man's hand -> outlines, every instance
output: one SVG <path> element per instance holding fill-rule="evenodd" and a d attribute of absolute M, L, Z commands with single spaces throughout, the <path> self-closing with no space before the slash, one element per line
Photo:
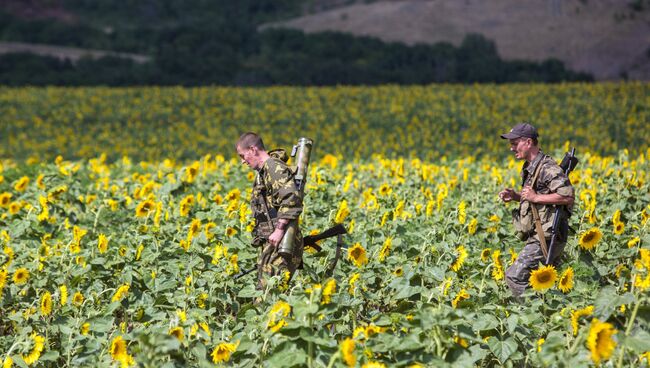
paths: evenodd
<path fill-rule="evenodd" d="M 522 189 L 521 196 L 521 201 L 527 201 L 531 203 L 537 203 L 538 195 L 532 187 L 528 186 L 527 186 Z"/>
<path fill-rule="evenodd" d="M 519 200 L 520 198 L 519 194 L 511 188 L 506 188 L 498 194 L 500 199 L 504 201 L 505 202 L 509 202 L 515 200 Z"/>
<path fill-rule="evenodd" d="M 276 246 L 280 243 L 283 237 L 286 230 L 287 229 L 277 229 L 277 227 L 269 237 L 268 240 L 271 245 Z"/>

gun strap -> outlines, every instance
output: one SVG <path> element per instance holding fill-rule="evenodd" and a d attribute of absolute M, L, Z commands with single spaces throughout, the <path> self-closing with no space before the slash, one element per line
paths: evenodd
<path fill-rule="evenodd" d="M 264 209 L 264 213 L 270 227 L 270 229 L 274 229 L 274 226 L 272 221 L 272 217 L 270 216 L 268 204 L 266 198 L 266 193 L 267 189 L 266 186 L 262 173 L 258 171 L 257 176 L 258 179 L 263 186 L 264 188 L 264 193 L 262 193 L 262 204 Z"/>
<path fill-rule="evenodd" d="M 536 228 L 537 233 L 544 258 L 544 259 L 548 259 L 548 249 L 538 210 L 535 204 L 530 203 L 531 208 Z M 544 159 L 543 156 L 535 170 L 532 180 L 531 184 L 531 188 L 534 188 L 539 175 L 541 171 L 542 161 Z"/>

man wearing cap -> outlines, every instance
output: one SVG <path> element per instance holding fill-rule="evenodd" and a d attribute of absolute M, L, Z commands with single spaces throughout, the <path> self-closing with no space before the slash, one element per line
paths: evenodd
<path fill-rule="evenodd" d="M 538 146 L 538 132 L 530 123 L 521 123 L 514 126 L 509 133 L 500 135 L 502 139 L 508 139 L 510 143 L 510 149 L 514 154 L 516 159 L 522 159 L 526 161 L 521 169 L 522 185 L 521 193 L 511 188 L 507 188 L 500 192 L 499 196 L 504 202 L 519 201 L 519 207 L 513 211 L 513 222 L 516 232 L 520 239 L 526 242 L 514 263 L 507 269 L 505 275 L 507 284 L 515 297 L 519 297 L 524 291 L 528 285 L 531 272 L 546 260 L 544 248 L 550 243 L 551 231 L 554 219 L 555 207 L 561 206 L 559 226 L 553 251 L 550 259 L 552 264 L 557 265 L 566 243 L 568 230 L 568 220 L 574 200 L 574 190 L 568 178 L 559 166 L 551 157 L 544 154 Z M 538 213 L 541 226 L 537 226 L 534 216 L 535 208 Z M 544 235 L 542 241 L 539 236 L 542 231 Z"/>

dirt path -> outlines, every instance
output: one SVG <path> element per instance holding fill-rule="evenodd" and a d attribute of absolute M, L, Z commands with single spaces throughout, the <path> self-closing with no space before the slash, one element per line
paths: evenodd
<path fill-rule="evenodd" d="M 68 59 L 74 62 L 83 57 L 88 57 L 96 59 L 106 56 L 112 56 L 130 59 L 137 63 L 147 63 L 151 58 L 145 55 L 96 50 L 70 47 L 36 44 L 13 42 L 0 42 L 0 54 L 12 53 L 27 52 L 39 55 L 55 57 L 62 60 Z"/>

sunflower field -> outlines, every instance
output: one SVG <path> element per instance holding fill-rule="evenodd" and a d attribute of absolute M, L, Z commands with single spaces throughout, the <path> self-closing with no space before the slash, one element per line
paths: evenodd
<path fill-rule="evenodd" d="M 133 366 L 152 367 L 218 366 L 269 367 L 648 366 L 650 359 L 650 131 L 650 89 L 647 83 L 614 84 L 317 88 L 129 88 L 0 88 L 0 125 L 0 361 L 7 367 Z M 283 276 L 272 279 L 265 290 L 255 290 L 255 274 L 234 278 L 255 264 L 258 251 L 250 245 L 252 222 L 248 201 L 254 174 L 235 157 L 234 142 L 244 130 L 260 131 L 268 146 L 289 148 L 302 135 L 315 140 L 301 223 L 303 234 L 316 234 L 340 222 L 349 230 L 335 271 L 327 272 L 337 250 L 334 239 L 320 241 L 321 251 L 306 251 L 304 266 L 289 283 Z M 516 204 L 503 204 L 496 194 L 505 187 L 518 187 L 521 164 L 508 154 L 508 143 L 497 137 L 519 120 L 530 120 L 540 128 L 542 150 L 558 159 L 573 145 L 581 161 L 570 177 L 577 193 L 562 265 L 534 271 L 522 301 L 512 299 L 503 275 L 523 245 L 515 236 L 509 214 Z"/>

